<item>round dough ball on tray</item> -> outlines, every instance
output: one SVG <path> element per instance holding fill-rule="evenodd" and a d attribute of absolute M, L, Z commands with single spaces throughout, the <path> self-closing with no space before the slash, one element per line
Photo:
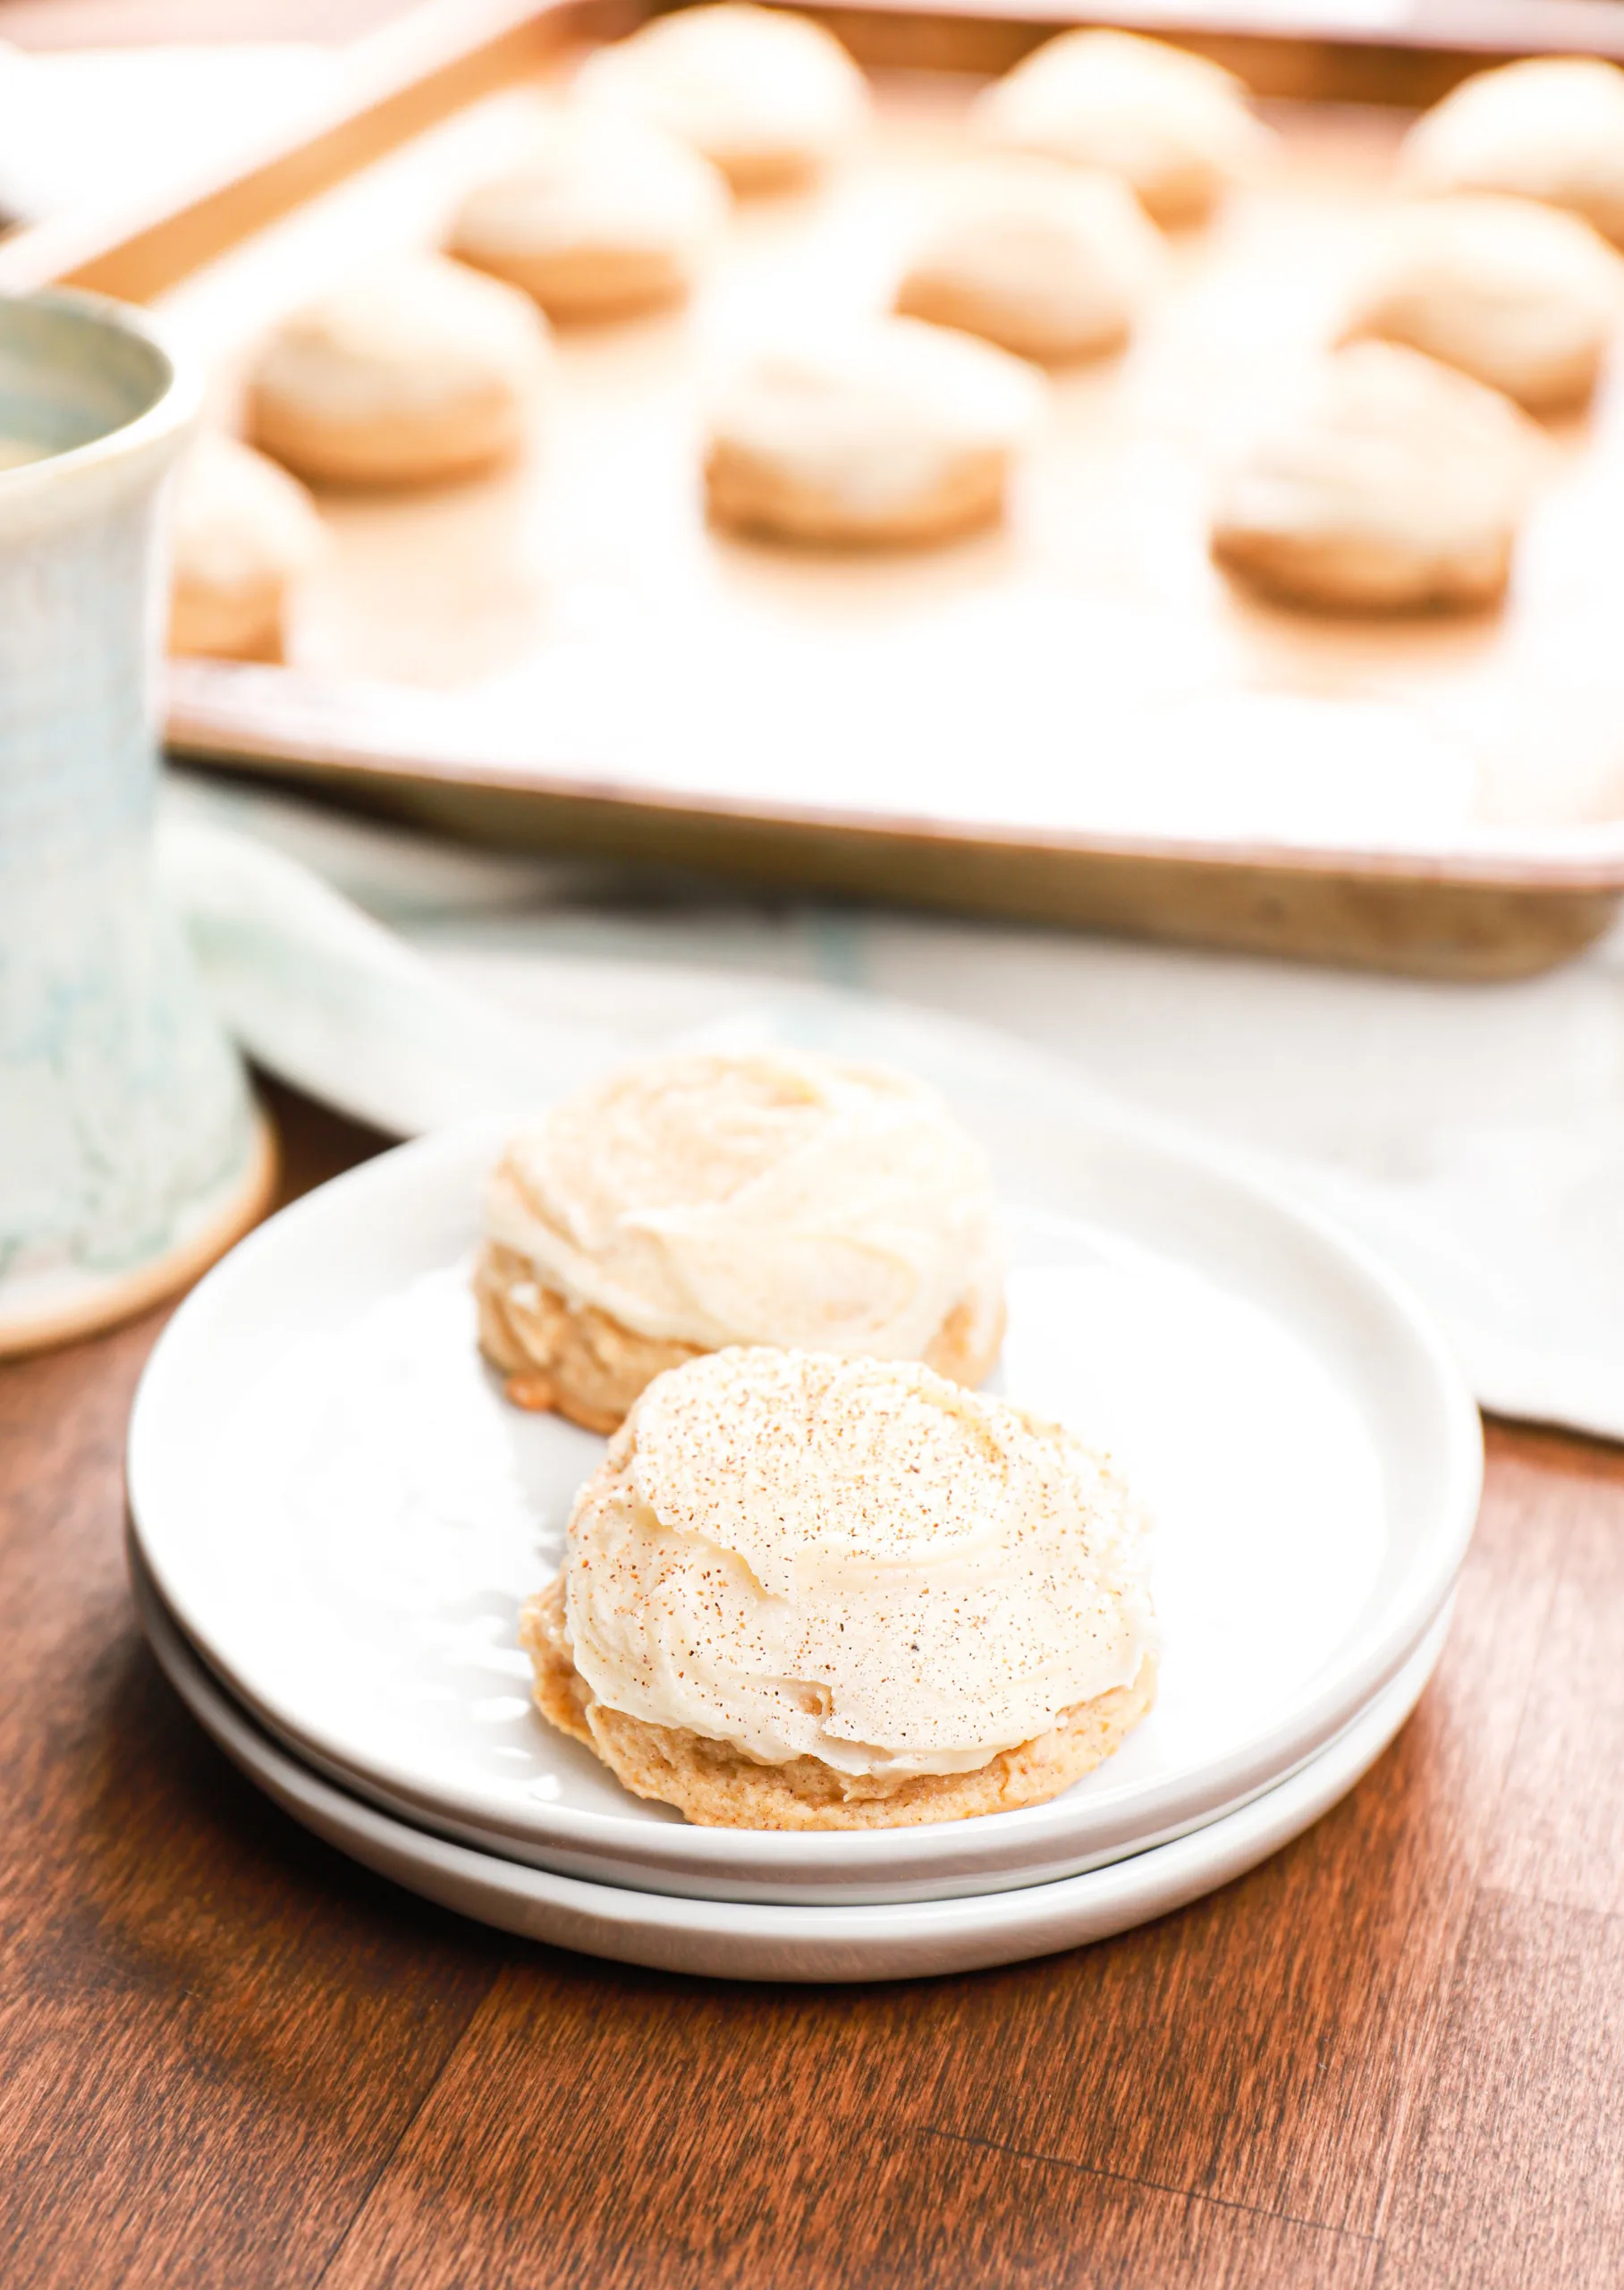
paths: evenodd
<path fill-rule="evenodd" d="M 994 523 L 1002 515 L 1011 462 L 1044 412 L 1044 378 L 1029 365 L 966 335 L 902 317 L 856 323 L 842 331 L 763 349 L 744 363 L 716 397 L 710 418 L 705 475 L 709 515 L 721 527 L 792 542 L 841 546 L 908 544 L 942 540 Z"/>
<path fill-rule="evenodd" d="M 266 457 L 228 436 L 210 432 L 199 437 L 184 457 L 176 477 L 171 517 L 172 581 L 168 647 L 172 653 L 271 662 L 283 659 L 285 614 L 290 590 L 320 556 L 324 533 L 314 504 L 303 485 Z"/>
<path fill-rule="evenodd" d="M 1043 159 L 1011 156 L 966 167 L 944 212 L 915 250 L 895 299 L 899 312 L 981 336 L 1016 354 L 1046 364 L 1098 356 L 1125 344 L 1146 294 L 1161 276 L 1165 250 L 1159 234 L 1120 177 Z"/>
<path fill-rule="evenodd" d="M 565 322 L 628 315 L 685 299 L 726 219 L 730 200 L 725 179 L 698 151 L 656 129 L 582 108 L 551 120 L 524 165 L 471 191 L 457 213 L 450 238 L 451 253 L 528 293 L 553 319 Z"/>
<path fill-rule="evenodd" d="M 263 346 L 249 377 L 249 425 L 256 445 L 300 475 L 319 483 L 388 488 L 437 482 L 475 473 L 510 458 L 520 446 L 549 376 L 552 361 L 547 323 L 527 295 L 437 254 L 393 257 L 353 276 L 283 319 Z"/>
<path fill-rule="evenodd" d="M 850 55 L 831 33 L 804 16 L 724 0 L 656 17 L 628 38 L 597 51 L 578 73 L 574 87 L 580 103 L 626 114 L 674 134 L 712 161 L 740 191 L 789 188 L 814 178 L 865 124 L 871 106 L 867 80 Z"/>
<path fill-rule="evenodd" d="M 1307 382 L 1298 405 L 1229 475 L 1221 490 L 1210 533 L 1213 556 L 1224 569 L 1275 600 L 1328 612 L 1374 613 L 1483 606 L 1498 600 L 1507 583 L 1516 535 L 1538 469 L 1540 434 L 1508 398 L 1416 352 L 1387 343 L 1361 342 L 1331 353 Z"/>
<path fill-rule="evenodd" d="M 1256 174 L 1273 140 L 1248 108 L 1244 84 L 1222 67 L 1165 43 L 1120 31 L 1084 30 L 1063 33 L 1045 43 L 976 100 L 971 125 L 979 138 L 996 146 L 1104 170 L 1125 179 L 1152 218 L 1165 225 L 1195 222 L 1206 216 L 1231 186 Z"/>
<path fill-rule="evenodd" d="M 1425 115 L 1408 133 L 1400 153 L 1400 179 L 1417 191 L 1501 192 L 1572 210 L 1620 245 L 1624 245 L 1624 70 L 1594 57 L 1541 57 L 1503 65 L 1471 76 Z"/>
<path fill-rule="evenodd" d="M 1501 390 L 1534 411 L 1579 404 L 1590 395 L 1624 305 L 1624 261 L 1590 225 L 1575 216 L 1519 199 L 1463 196 L 1415 202 L 1392 217 L 1349 316 L 1348 337 L 1367 335 L 1408 344 Z"/>

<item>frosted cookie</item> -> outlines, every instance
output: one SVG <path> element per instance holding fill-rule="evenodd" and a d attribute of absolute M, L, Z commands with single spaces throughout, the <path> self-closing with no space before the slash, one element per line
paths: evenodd
<path fill-rule="evenodd" d="M 729 197 L 724 179 L 698 152 L 651 127 L 579 112 L 553 121 L 523 169 L 477 189 L 462 204 L 452 229 L 450 251 L 529 293 L 555 320 L 586 319 L 626 314 L 680 301 L 687 295 L 727 216 Z"/>
<path fill-rule="evenodd" d="M 1323 361 L 1293 414 L 1230 476 L 1221 493 L 1212 529 L 1212 554 L 1226 570 L 1283 601 L 1331 610 L 1373 612 L 1481 606 L 1497 599 L 1506 586 L 1515 537 L 1537 465 L 1534 428 L 1507 398 L 1407 348 L 1368 341 L 1337 352 Z"/>
<path fill-rule="evenodd" d="M 1064 33 L 1046 42 L 977 99 L 970 119 L 975 133 L 996 146 L 1101 169 L 1124 179 L 1154 220 L 1172 224 L 1198 220 L 1208 213 L 1231 186 L 1253 175 L 1270 146 L 1269 133 L 1248 109 L 1243 82 L 1216 64 L 1163 43 L 1127 32 L 1084 30 Z"/>
<path fill-rule="evenodd" d="M 556 1410 L 593 1429 L 613 1429 L 651 1378 L 704 1352 L 743 1342 L 922 1360 L 969 1385 L 989 1373 L 1002 1338 L 1003 1302 L 990 1178 L 983 1152 L 925 1086 L 881 1069 L 790 1052 L 680 1055 L 646 1061 L 555 1107 L 508 1147 L 487 1189 L 485 1249 L 476 1273 L 482 1347 L 520 1405 Z"/>
<path fill-rule="evenodd" d="M 1422 118 L 1406 138 L 1400 155 L 1400 178 L 1416 190 L 1503 192 L 1570 209 L 1615 242 L 1624 245 L 1624 71 L 1595 58 L 1547 57 L 1513 63 L 1469 77 Z"/>
<path fill-rule="evenodd" d="M 803 16 L 724 1 L 656 17 L 631 36 L 596 53 L 577 74 L 576 92 L 583 104 L 609 108 L 665 130 L 714 162 L 736 190 L 746 191 L 791 186 L 815 176 L 866 123 L 870 105 L 867 81 L 848 52 L 830 33 Z"/>
<path fill-rule="evenodd" d="M 908 318 L 874 320 L 824 338 L 765 350 L 742 368 L 712 406 L 705 472 L 708 513 L 720 526 L 774 539 L 827 545 L 884 545 L 939 540 L 994 522 L 1002 516 L 1012 460 L 1041 417 L 1045 397 L 1042 377 L 1030 367 L 985 343 Z"/>
<path fill-rule="evenodd" d="M 1347 333 L 1407 344 L 1540 411 L 1572 405 L 1589 397 L 1623 305 L 1624 262 L 1591 226 L 1578 217 L 1523 200 L 1484 196 L 1417 201 L 1395 216 L 1349 312 Z"/>
<path fill-rule="evenodd" d="M 189 451 L 177 475 L 171 517 L 172 583 L 168 645 L 171 652 L 274 662 L 282 660 L 284 615 L 290 590 L 318 557 L 324 535 L 314 505 L 305 488 L 275 463 L 230 437 L 206 433 Z"/>
<path fill-rule="evenodd" d="M 546 321 L 524 294 L 438 255 L 395 257 L 350 280 L 283 320 L 262 349 L 249 380 L 249 423 L 255 444 L 303 477 L 320 482 L 388 487 L 433 482 L 474 472 L 509 457 L 519 446 L 550 370 L 551 356 Z"/>
<path fill-rule="evenodd" d="M 1151 1706 L 1156 1674 L 1146 1526 L 1117 1478 L 1068 1433 L 996 1398 L 971 1394 L 918 1365 L 756 1349 L 722 1352 L 663 1376 L 644 1395 L 573 1507 L 561 1577 L 525 1607 L 520 1633 L 534 1662 L 536 1702 L 547 1720 L 588 1745 L 635 1794 L 672 1804 L 697 1824 L 767 1829 L 867 1828 L 964 1818 L 1047 1801 L 1110 1755 Z"/>
<path fill-rule="evenodd" d="M 1013 157 L 966 168 L 946 212 L 914 252 L 895 299 L 899 312 L 981 336 L 1018 355 L 1045 363 L 1096 356 L 1125 343 L 1146 293 L 1161 275 L 1164 249 L 1159 235 L 1120 177 L 1040 159 Z"/>

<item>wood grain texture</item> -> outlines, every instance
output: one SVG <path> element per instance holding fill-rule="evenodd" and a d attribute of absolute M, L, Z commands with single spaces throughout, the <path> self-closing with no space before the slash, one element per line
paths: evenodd
<path fill-rule="evenodd" d="M 1417 2125 L 1417 2152 L 1395 2205 L 1381 2283 L 1427 2290 L 1469 2283 L 1474 2290 L 1519 2290 L 1525 2286 L 1584 2286 L 1586 2290 L 1614 2290 L 1624 2276 L 1624 2143 L 1617 2133 L 1624 2090 L 1624 1920 L 1485 1891 L 1479 1899 L 1462 1952 L 1434 2091 Z"/>
<path fill-rule="evenodd" d="M 1332 2269 L 1332 2245 L 1375 2239 L 1408 2096 L 1427 2076 L 1488 1821 L 1501 1789 L 1558 1554 L 1525 1472 L 1497 1473 L 1442 1670 L 1412 1725 L 1358 1791 L 1296 1847 L 1222 1895 L 1104 1947 L 960 1980 L 769 2001 L 679 1982 L 636 1984 L 612 2028 L 596 2030 L 578 1986 L 510 1974 L 493 1989 L 453 2065 L 385 2175 L 329 2279 L 334 2290 L 391 2277 L 431 2281 L 436 2225 L 453 2199 L 469 2205 L 466 2229 L 501 2218 L 505 2239 L 484 2281 L 752 2282 L 746 2254 L 730 2272 L 707 2233 L 724 2205 L 736 2237 L 764 2204 L 792 2248 L 817 2231 L 819 2187 L 842 2186 L 845 2229 L 824 2269 L 786 2273 L 786 2281 L 882 2282 L 884 2270 L 850 2271 L 865 2235 L 866 2147 L 877 2120 L 914 2133 L 892 2152 L 886 2204 L 899 2217 L 934 2202 L 943 2140 L 966 2159 L 993 2153 L 1323 2236 L 1293 2260 Z M 641 2106 L 606 2170 L 593 2094 L 636 2078 Z M 567 2215 L 569 2257 L 551 2274 L 537 2235 L 512 2239 L 518 2219 L 546 2220 L 555 2250 Z M 479 2130 L 476 2093 L 525 2093 L 522 2112 Z M 1121 2280 L 1156 2284 L 1163 2245 Z M 1041 2277 L 1041 2252 L 1020 2238 L 1013 2255 Z M 1222 2281 L 1231 2252 L 1195 2278 Z"/>
<path fill-rule="evenodd" d="M 1624 1455 L 1572 1439 L 1501 1429 L 1492 1436 L 1488 1499 L 1445 1662 L 1410 1726 L 1349 1800 L 1279 1858 L 1211 1900 L 1117 1942 L 1004 1972 L 866 1990 L 736 1988 L 597 1964 L 479 1931 L 369 1879 L 277 1816 L 184 1719 L 138 1640 L 123 1578 L 123 1422 L 157 1315 L 99 1341 L 0 1371 L 0 2278 L 10 2286 L 456 2290 L 1382 2290 L 1611 2285 L 1624 2277 L 1624 1919 L 1605 1910 L 1617 1862 L 1619 1741 L 1609 1652 L 1624 1604 Z M 277 1093 L 290 1191 L 360 1158 L 376 1140 Z"/>
<path fill-rule="evenodd" d="M 489 1982 L 494 1964 L 478 1935 L 350 1869 L 250 1794 L 180 1711 L 132 1626 L 122 1545 L 123 1440 L 131 1387 L 162 1319 L 156 1314 L 94 1343 L 10 1367 L 0 1380 L 0 1740 L 5 1849 L 0 1866 L 0 2277 L 13 2286 L 199 2281 L 244 2286 L 314 2279 Z M 357 1158 L 365 1133 L 317 1120 L 293 1140 L 295 1183 Z"/>
<path fill-rule="evenodd" d="M 1609 1771 L 1624 1778 L 1624 1468 L 1569 1487 L 1565 1554 L 1544 1635 L 1545 1652 L 1525 1709 L 1485 1876 L 1488 1882 L 1521 1896 L 1617 1916 L 1624 1913 L 1624 1784 L 1603 1793 L 1575 1786 L 1576 1777 Z"/>

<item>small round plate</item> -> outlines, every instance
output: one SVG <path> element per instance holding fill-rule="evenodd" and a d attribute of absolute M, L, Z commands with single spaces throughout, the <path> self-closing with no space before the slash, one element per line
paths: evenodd
<path fill-rule="evenodd" d="M 627 1794 L 585 1751 L 552 1732 L 530 1709 L 517 1607 L 555 1567 L 571 1498 L 603 1443 L 555 1420 L 512 1411 L 476 1354 L 468 1279 L 481 1179 L 502 1139 L 491 1124 L 438 1134 L 371 1162 L 289 1209 L 242 1244 L 182 1306 L 153 1355 L 132 1420 L 129 1484 L 140 1548 L 187 1636 L 235 1696 L 302 1760 L 398 1811 L 567 1873 L 700 1896 L 842 1903 L 947 1896 L 1052 1879 L 1144 1848 L 1239 1805 L 1320 1751 L 1397 1673 L 1434 1621 L 1453 1582 L 1475 1519 L 1482 1456 L 1476 1411 L 1429 1322 L 1399 1285 L 1336 1231 L 1212 1157 L 1101 1108 L 1052 1065 L 968 1030 L 904 1020 L 892 1009 L 829 1045 L 905 1064 L 935 1081 L 990 1149 L 1006 1213 L 1011 1315 L 1000 1378 L 1011 1395 L 1113 1452 L 1156 1516 L 1156 1592 L 1164 1633 L 1159 1705 L 1115 1757 L 1052 1804 L 953 1824 L 815 1835 L 696 1828 Z"/>
<path fill-rule="evenodd" d="M 1405 1724 L 1437 1663 L 1451 1619 L 1447 1607 L 1394 1677 L 1333 1743 L 1283 1783 L 1178 1840 L 1057 1882 L 951 1899 L 860 1906 L 821 1906 L 676 1897 L 560 1876 L 426 1834 L 325 1781 L 273 1743 L 213 1679 L 138 1570 L 135 1584 L 144 1627 L 160 1664 L 193 1715 L 238 1767 L 294 1819 L 372 1870 L 461 1914 L 519 1935 L 598 1956 L 664 1970 L 728 1979 L 810 1982 L 872 1980 L 947 1974 L 1017 1962 L 1100 1940 L 1172 1912 L 1244 1874 L 1312 1825 L 1352 1787 Z"/>

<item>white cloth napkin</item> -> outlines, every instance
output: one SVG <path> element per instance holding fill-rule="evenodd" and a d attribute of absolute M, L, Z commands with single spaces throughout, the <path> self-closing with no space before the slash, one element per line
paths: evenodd
<path fill-rule="evenodd" d="M 1510 985 L 1442 985 L 1324 971 L 1023 928 L 681 883 L 656 886 L 608 866 L 479 853 L 326 812 L 282 795 L 177 778 L 170 793 L 171 829 L 232 825 L 313 869 L 390 929 L 310 963 L 301 982 L 245 920 L 251 902 L 218 888 L 199 929 L 228 1009 L 259 996 L 250 1032 L 258 1056 L 309 1081 L 291 1034 L 321 1029 L 349 1106 L 404 1130 L 495 1098 L 491 1076 L 571 1078 L 795 979 L 880 993 L 991 1024 L 1076 1062 L 1093 1083 L 1182 1125 L 1220 1138 L 1365 1235 L 1431 1301 L 1486 1408 L 1624 1439 L 1624 929 L 1557 972 Z M 438 986 L 402 998 L 365 984 L 402 956 L 401 940 L 431 963 Z M 298 908 L 304 877 L 285 867 L 264 895 L 279 910 Z M 222 865 L 216 858 L 182 867 L 189 906 Z M 516 1028 L 512 1019 L 546 1022 L 546 1044 Z"/>

